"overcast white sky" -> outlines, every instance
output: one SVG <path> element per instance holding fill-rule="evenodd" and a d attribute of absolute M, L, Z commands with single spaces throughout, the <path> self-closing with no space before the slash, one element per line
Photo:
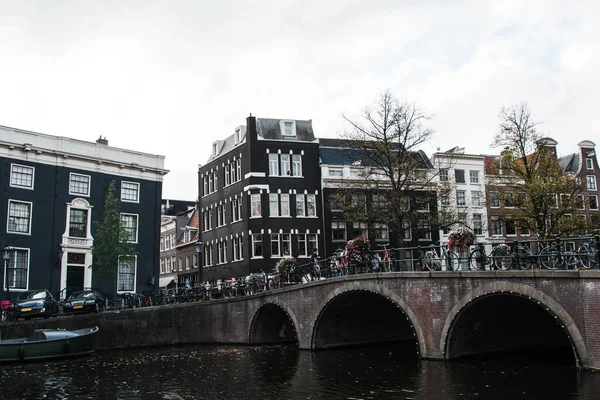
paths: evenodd
<path fill-rule="evenodd" d="M 228 135 L 251 113 L 257 117 L 311 119 L 317 137 L 337 137 L 347 128 L 340 115 L 354 116 L 387 88 L 399 99 L 418 103 L 433 118 L 430 125 L 437 133 L 424 149 L 428 155 L 460 144 L 470 153 L 497 153 L 489 147 L 498 125 L 498 112 L 502 106 L 526 101 L 544 133 L 559 141 L 558 154 L 575 153 L 579 141 L 586 139 L 599 143 L 600 119 L 600 1 L 473 0 L 467 1 L 370 0 L 270 1 L 199 0 L 25 1 L 0 0 L 0 125 L 93 141 L 100 135 L 108 137 L 109 145 L 166 156 L 166 167 L 171 171 L 165 178 L 162 197 L 189 200 L 197 199 L 196 166 L 208 159 L 211 143 Z"/>

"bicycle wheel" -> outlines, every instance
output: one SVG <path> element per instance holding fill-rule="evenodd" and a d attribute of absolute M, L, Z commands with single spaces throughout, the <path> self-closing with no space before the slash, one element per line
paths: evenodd
<path fill-rule="evenodd" d="M 456 252 L 452 251 L 449 251 L 445 253 L 444 264 L 446 271 L 453 271 L 460 270 L 460 257 Z"/>
<path fill-rule="evenodd" d="M 511 268 L 512 258 L 508 250 L 501 247 L 495 247 L 492 252 L 491 256 L 494 269 L 495 268 L 501 270 L 508 270 Z"/>
<path fill-rule="evenodd" d="M 436 253 L 432 251 L 427 251 L 423 257 L 422 262 L 424 267 L 431 271 L 437 271 L 441 269 L 441 264 L 439 259 Z"/>
<path fill-rule="evenodd" d="M 541 264 L 544 268 L 552 270 L 556 270 L 562 263 L 562 258 L 558 249 L 553 247 L 547 247 L 542 250 L 539 254 L 539 259 Z"/>
<path fill-rule="evenodd" d="M 471 270 L 485 270 L 485 266 L 489 265 L 491 261 L 489 256 L 482 252 L 481 253 L 479 249 L 475 249 L 471 251 L 469 256 L 468 263 Z"/>
<path fill-rule="evenodd" d="M 521 269 L 525 270 L 530 269 L 532 268 L 533 260 L 529 253 L 530 253 L 526 248 L 522 248 L 520 247 L 516 250 L 518 253 L 518 267 Z M 513 265 L 517 266 L 517 259 L 513 254 L 513 258 L 512 261 Z"/>
<path fill-rule="evenodd" d="M 597 263 L 596 258 L 595 251 L 587 244 L 582 244 L 578 249 L 576 254 L 579 260 L 579 262 L 584 269 L 588 269 L 595 268 Z"/>

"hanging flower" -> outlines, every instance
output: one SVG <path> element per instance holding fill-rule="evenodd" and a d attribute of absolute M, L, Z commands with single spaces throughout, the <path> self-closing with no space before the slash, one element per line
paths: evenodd
<path fill-rule="evenodd" d="M 275 267 L 280 275 L 288 275 L 293 273 L 295 269 L 296 265 L 296 260 L 295 258 L 290 256 L 290 257 L 283 258 L 278 261 L 275 266 Z"/>
<path fill-rule="evenodd" d="M 370 249 L 370 243 L 368 239 L 364 236 L 360 236 L 355 239 L 348 241 L 345 248 L 345 252 L 347 256 L 349 262 L 353 264 L 363 264 L 366 262 L 368 253 Z"/>
<path fill-rule="evenodd" d="M 475 242 L 475 234 L 470 230 L 464 227 L 460 227 L 452 231 L 451 231 L 446 242 L 450 250 L 458 250 L 462 251 L 464 250 Z"/>

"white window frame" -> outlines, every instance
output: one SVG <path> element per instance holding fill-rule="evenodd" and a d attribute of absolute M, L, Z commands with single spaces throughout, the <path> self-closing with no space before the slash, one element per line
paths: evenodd
<path fill-rule="evenodd" d="M 251 214 L 250 218 L 261 218 L 262 216 L 262 206 L 261 201 L 262 201 L 261 197 L 262 197 L 260 193 L 251 193 L 250 196 L 250 204 Z"/>
<path fill-rule="evenodd" d="M 281 248 L 282 247 L 281 240 L 281 234 L 279 233 L 271 233 L 270 236 L 270 242 L 271 258 L 280 258 L 282 257 L 282 253 Z M 276 251 L 273 250 L 275 245 L 276 247 Z"/>
<path fill-rule="evenodd" d="M 291 157 L 291 172 L 292 170 L 291 176 L 297 177 L 301 177 L 303 176 L 302 167 L 302 156 L 299 154 L 292 154 Z"/>
<path fill-rule="evenodd" d="M 593 159 L 591 158 L 586 158 L 586 169 L 589 170 L 593 170 Z"/>
<path fill-rule="evenodd" d="M 33 203 L 31 202 L 19 200 L 12 199 L 8 199 L 7 214 L 7 219 L 6 230 L 7 234 L 31 235 L 32 222 L 33 212 Z M 23 232 L 9 229 L 11 216 L 11 203 L 20 204 L 27 204 L 29 208 L 28 222 L 27 227 L 27 231 Z M 17 217 L 20 218 L 22 217 Z"/>
<path fill-rule="evenodd" d="M 19 292 L 29 290 L 29 282 L 31 259 L 31 252 L 29 248 L 13 247 L 11 251 L 12 252 L 10 264 L 14 266 L 9 268 L 14 270 L 15 270 L 14 265 L 16 258 L 16 251 L 26 252 L 27 256 L 27 268 L 25 286 L 24 288 L 18 288 L 14 286 L 15 278 L 16 274 L 13 274 L 13 282 L 10 286 L 10 291 Z M 3 264 L 2 268 L 4 277 L 3 282 L 3 290 L 6 290 L 7 285 L 8 273 L 8 268 L 5 268 Z"/>
<path fill-rule="evenodd" d="M 239 157 L 236 161 L 236 182 L 241 181 L 241 160 Z"/>
<path fill-rule="evenodd" d="M 296 204 L 295 209 L 296 211 L 295 216 L 298 217 L 304 217 L 306 216 L 305 195 L 303 194 L 298 193 L 297 195 L 296 193 Z M 298 207 L 301 206 L 301 209 Z"/>
<path fill-rule="evenodd" d="M 127 260 L 127 262 L 133 261 L 133 289 L 131 290 L 122 290 L 120 289 L 121 285 L 120 283 L 121 279 L 121 267 L 122 263 L 120 258 L 120 256 L 118 261 L 117 278 L 117 293 L 135 293 L 136 291 L 137 266 L 137 255 L 135 255 L 132 260 Z"/>
<path fill-rule="evenodd" d="M 441 182 L 445 182 L 449 181 L 449 172 L 448 174 L 449 169 L 447 168 L 440 168 L 439 171 L 439 181 Z"/>
<path fill-rule="evenodd" d="M 457 190 L 456 192 L 456 196 L 457 206 L 460 207 L 465 207 L 467 206 L 466 195 L 466 191 L 464 190 Z"/>
<path fill-rule="evenodd" d="M 35 167 L 19 164 L 11 164 L 11 170 L 10 177 L 9 181 L 10 187 L 32 190 L 34 189 L 35 175 Z M 15 174 L 26 175 L 30 175 L 21 171 L 15 173 L 15 167 L 31 170 L 31 186 L 16 184 L 18 183 L 13 183 L 13 178 Z"/>
<path fill-rule="evenodd" d="M 230 173 L 229 162 L 224 168 L 224 184 L 225 186 L 229 186 L 231 183 L 230 177 Z"/>
<path fill-rule="evenodd" d="M 331 223 L 331 228 L 332 236 L 331 234 L 332 242 L 346 242 L 347 238 L 347 232 L 346 221 L 337 220 L 333 220 Z M 335 238 L 334 235 L 335 232 L 341 232 L 339 231 L 343 231 L 343 237 L 341 238 Z"/>
<path fill-rule="evenodd" d="M 138 214 L 128 213 L 120 213 L 121 221 L 124 225 L 125 224 L 124 217 L 134 217 L 135 221 L 135 239 L 133 240 L 128 240 L 129 243 L 138 243 L 139 225 L 139 216 Z"/>
<path fill-rule="evenodd" d="M 280 158 L 280 164 L 281 162 L 280 168 L 280 172 L 281 176 L 292 176 L 291 162 L 290 155 L 291 154 L 281 154 L 279 158 Z"/>
<path fill-rule="evenodd" d="M 243 260 L 243 239 L 241 236 L 237 236 L 232 238 L 233 257 L 233 261 L 239 261 Z"/>
<path fill-rule="evenodd" d="M 598 190 L 597 189 L 597 184 L 595 175 L 587 175 L 586 178 L 586 182 L 587 190 L 594 191 Z"/>
<path fill-rule="evenodd" d="M 338 178 L 342 178 L 343 176 L 343 169 L 341 168 L 331 168 L 331 166 L 328 170 L 328 176 L 331 177 Z"/>
<path fill-rule="evenodd" d="M 217 261 L 217 265 L 224 264 L 228 263 L 227 262 L 227 250 L 226 241 L 222 240 L 224 241 L 219 241 L 217 244 L 217 253 L 218 257 Z"/>
<path fill-rule="evenodd" d="M 269 153 L 268 155 L 269 171 L 269 176 L 280 176 L 279 163 L 279 155 L 276 153 Z"/>
<path fill-rule="evenodd" d="M 281 120 L 280 123 L 280 129 L 282 138 L 289 138 L 296 137 L 296 124 L 294 120 Z M 290 126 L 290 130 L 289 135 L 286 131 L 286 126 Z"/>
<path fill-rule="evenodd" d="M 368 224 L 367 222 L 353 222 L 352 227 L 353 231 L 353 235 L 355 230 L 361 232 L 357 235 L 354 236 L 363 236 L 367 238 L 368 238 L 369 233 Z"/>
<path fill-rule="evenodd" d="M 121 181 L 121 201 L 125 202 L 138 203 L 139 203 L 140 195 L 140 183 L 136 182 L 128 181 Z M 135 195 L 135 199 L 128 199 L 124 197 L 124 186 L 125 184 L 130 185 L 132 185 L 136 187 L 135 191 L 136 197 Z M 132 187 L 131 188 L 125 189 L 125 191 L 133 191 Z"/>
<path fill-rule="evenodd" d="M 264 248 L 262 234 L 252 234 L 251 237 L 251 258 L 255 259 L 258 258 L 263 258 L 264 254 Z M 256 248 L 256 244 L 260 244 L 261 250 L 262 250 L 260 255 L 257 255 Z"/>
<path fill-rule="evenodd" d="M 279 217 L 280 215 L 279 198 L 279 194 L 277 193 L 269 193 L 269 216 L 272 217 Z"/>
<path fill-rule="evenodd" d="M 590 210 L 598 210 L 599 208 L 598 200 L 598 196 L 596 195 L 589 195 L 590 200 L 593 196 L 594 199 L 595 197 L 595 208 L 592 208 L 592 204 L 591 201 L 589 201 Z"/>
<path fill-rule="evenodd" d="M 477 170 L 469 170 L 470 181 L 470 184 L 479 184 L 479 171 Z"/>
<path fill-rule="evenodd" d="M 500 208 L 500 192 L 496 191 L 491 191 L 490 194 L 490 208 L 494 208 L 495 209 Z M 496 203 L 498 204 L 494 205 L 496 201 L 498 202 Z"/>
<path fill-rule="evenodd" d="M 308 194 L 305 196 L 306 200 L 306 204 L 305 208 L 306 216 L 312 218 L 317 218 L 317 202 L 316 195 L 314 194 Z M 312 210 L 312 215 L 311 212 L 311 208 Z M 312 204 L 312 209 L 311 207 Z"/>
<path fill-rule="evenodd" d="M 69 195 L 71 195 L 89 197 L 91 192 L 91 176 L 89 175 L 82 174 L 70 172 L 69 183 Z M 87 179 L 87 193 L 74 192 L 71 190 L 71 186 L 73 181 L 73 176 L 82 177 L 86 177 Z"/>
<path fill-rule="evenodd" d="M 483 233 L 483 214 L 477 213 L 476 213 L 472 215 L 472 217 L 473 231 L 475 235 L 482 235 Z"/>
<path fill-rule="evenodd" d="M 372 227 L 373 233 L 377 236 L 377 232 L 379 232 L 383 233 L 383 237 L 375 237 L 375 241 L 379 241 L 384 242 L 389 241 L 389 229 L 386 223 L 374 223 Z"/>

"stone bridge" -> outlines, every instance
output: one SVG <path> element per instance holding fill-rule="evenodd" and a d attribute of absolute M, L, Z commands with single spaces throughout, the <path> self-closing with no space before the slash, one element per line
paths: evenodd
<path fill-rule="evenodd" d="M 93 325 L 101 326 L 100 347 L 106 349 L 185 343 L 259 344 L 285 342 L 296 342 L 301 349 L 313 350 L 378 342 L 405 340 L 414 343 L 414 349 L 423 358 L 448 359 L 500 351 L 523 351 L 533 348 L 542 349 L 552 356 L 566 355 L 572 364 L 584 368 L 600 370 L 600 271 L 535 271 L 404 272 L 357 275 L 327 279 L 244 297 L 104 313 L 93 315 L 63 317 L 19 323 L 2 324 L 2 337 L 16 337 L 35 327 L 60 327 L 69 329 Z"/>

